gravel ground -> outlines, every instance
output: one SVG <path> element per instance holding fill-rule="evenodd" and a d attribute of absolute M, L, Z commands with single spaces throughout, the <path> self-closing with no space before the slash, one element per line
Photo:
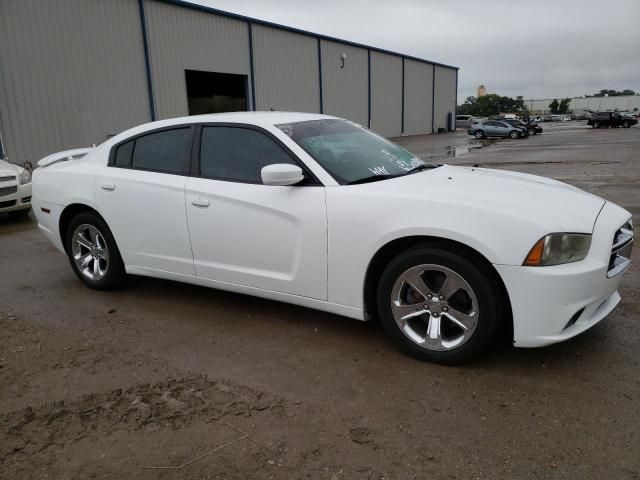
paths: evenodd
<path fill-rule="evenodd" d="M 573 340 L 543 349 L 525 350 L 501 345 L 470 365 L 449 368 L 417 361 L 396 351 L 376 323 L 363 323 L 298 307 L 192 286 L 145 278 L 133 278 L 125 291 L 97 292 L 84 288 L 73 274 L 64 257 L 49 245 L 30 218 L 18 222 L 0 217 L 0 478 L 255 479 L 305 478 L 334 479 L 473 479 L 640 478 L 640 347 L 640 248 L 635 248 L 635 262 L 622 284 L 623 302 L 605 321 Z M 615 201 L 634 213 L 636 226 L 640 224 L 640 128 L 591 130 L 578 122 L 545 125 L 545 134 L 521 140 L 476 141 L 461 131 L 454 134 L 403 138 L 398 141 L 417 154 L 437 162 L 505 168 L 558 178 Z"/>

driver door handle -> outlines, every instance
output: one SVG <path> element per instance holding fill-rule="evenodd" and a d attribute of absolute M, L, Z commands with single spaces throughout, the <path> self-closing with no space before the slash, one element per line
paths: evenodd
<path fill-rule="evenodd" d="M 115 190 L 115 184 L 111 183 L 104 183 L 100 185 L 102 189 L 107 191 L 111 191 Z"/>
<path fill-rule="evenodd" d="M 202 198 L 195 198 L 191 200 L 191 204 L 198 207 L 203 207 L 205 208 L 210 206 L 210 202 L 208 199 Z"/>

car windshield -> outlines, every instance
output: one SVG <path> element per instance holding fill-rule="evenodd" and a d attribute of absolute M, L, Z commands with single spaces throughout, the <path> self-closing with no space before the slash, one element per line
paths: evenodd
<path fill-rule="evenodd" d="M 397 145 L 356 124 L 341 119 L 321 119 L 276 125 L 281 130 L 301 147 L 336 179 L 341 184 L 363 183 L 401 176 L 412 172 L 437 166 L 428 164 Z"/>

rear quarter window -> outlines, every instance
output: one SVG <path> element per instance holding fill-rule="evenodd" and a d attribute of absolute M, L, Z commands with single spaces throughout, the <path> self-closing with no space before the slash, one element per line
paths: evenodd
<path fill-rule="evenodd" d="M 119 167 L 131 167 L 131 157 L 133 150 L 134 142 L 133 140 L 118 146 L 115 153 L 115 157 L 114 164 Z"/>

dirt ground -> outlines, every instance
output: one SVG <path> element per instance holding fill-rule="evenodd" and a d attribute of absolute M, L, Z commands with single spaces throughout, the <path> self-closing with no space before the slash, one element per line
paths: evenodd
<path fill-rule="evenodd" d="M 416 361 L 396 351 L 379 326 L 275 302 L 155 279 L 132 278 L 127 289 L 115 292 L 95 292 L 83 287 L 73 274 L 64 256 L 56 251 L 38 231 L 32 218 L 16 222 L 0 215 L 0 479 L 296 479 L 300 478 L 337 479 L 639 479 L 640 471 L 640 248 L 635 248 L 635 262 L 622 283 L 622 304 L 605 320 L 583 335 L 562 344 L 531 350 L 500 346 L 470 365 L 446 367 Z M 512 169 L 559 178 L 621 204 L 634 214 L 636 225 L 640 225 L 640 128 L 597 130 L 574 122 L 544 126 L 545 134 L 523 140 L 475 141 L 464 133 L 399 139 L 407 148 L 432 161 Z"/>

